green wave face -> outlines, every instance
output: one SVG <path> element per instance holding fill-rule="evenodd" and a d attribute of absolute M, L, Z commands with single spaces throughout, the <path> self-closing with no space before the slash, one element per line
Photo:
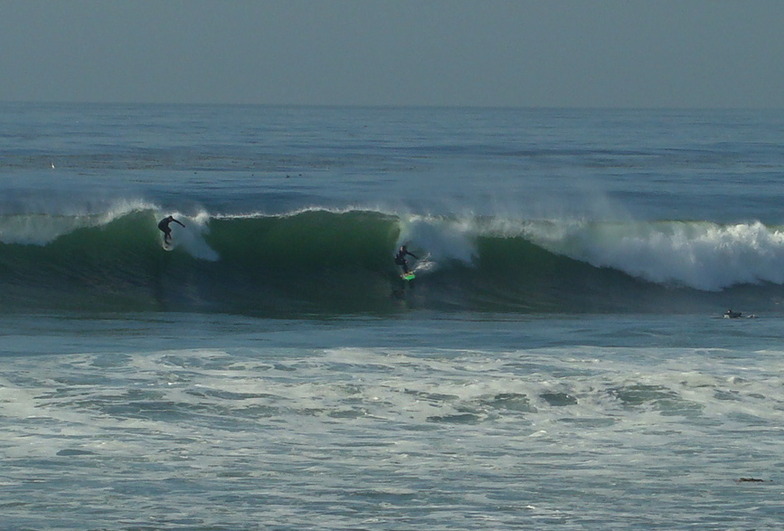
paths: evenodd
<path fill-rule="evenodd" d="M 2 311 L 170 311 L 223 312 L 288 317 L 300 315 L 389 314 L 414 308 L 447 311 L 542 313 L 715 311 L 728 304 L 751 301 L 776 304 L 783 294 L 779 263 L 784 257 L 777 229 L 753 225 L 723 227 L 701 222 L 664 222 L 643 224 L 588 224 L 545 221 L 511 222 L 497 219 L 436 218 L 363 210 L 333 211 L 314 209 L 282 215 L 212 216 L 205 214 L 178 217 L 187 227 L 173 225 L 174 251 L 163 252 L 156 220 L 163 215 L 151 208 L 138 208 L 112 216 L 21 216 L 0 218 L 0 282 Z M 403 242 L 422 260 L 411 259 L 411 267 L 418 267 L 416 281 L 402 282 L 392 256 Z"/>

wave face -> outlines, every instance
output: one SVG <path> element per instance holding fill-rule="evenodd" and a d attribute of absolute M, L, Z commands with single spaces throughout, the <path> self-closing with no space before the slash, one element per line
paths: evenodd
<path fill-rule="evenodd" d="M 784 295 L 784 232 L 760 223 L 725 225 L 699 221 L 619 222 L 587 222 L 556 220 L 514 220 L 490 217 L 433 217 L 374 211 L 309 209 L 281 215 L 208 215 L 176 215 L 187 227 L 174 226 L 175 251 L 163 252 L 156 223 L 165 214 L 153 206 L 129 204 L 98 215 L 9 215 L 0 217 L 0 282 L 4 294 L 0 307 L 4 311 L 169 311 L 222 312 L 284 317 L 388 314 L 415 307 L 424 310 L 539 313 L 720 311 L 724 307 L 754 304 L 754 311 L 776 308 Z M 402 282 L 391 257 L 402 242 L 423 260 L 412 260 L 419 275 L 412 283 Z"/>

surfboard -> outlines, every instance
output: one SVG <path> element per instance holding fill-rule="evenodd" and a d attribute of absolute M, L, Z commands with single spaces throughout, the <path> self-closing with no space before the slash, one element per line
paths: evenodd
<path fill-rule="evenodd" d="M 166 251 L 173 251 L 174 247 L 173 242 L 171 241 L 167 243 L 168 242 L 163 241 L 162 244 L 162 248 Z"/>
<path fill-rule="evenodd" d="M 412 272 L 408 272 L 410 273 L 405 273 L 401 274 L 401 278 L 409 281 L 414 279 L 415 278 L 415 274 Z"/>

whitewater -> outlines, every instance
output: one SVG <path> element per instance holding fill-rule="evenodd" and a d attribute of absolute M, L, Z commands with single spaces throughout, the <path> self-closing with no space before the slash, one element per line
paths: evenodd
<path fill-rule="evenodd" d="M 781 503 L 784 235 L 780 185 L 784 169 L 784 113 L 777 111 L 388 108 L 47 104 L 4 103 L 0 115 L 0 427 L 0 506 L 7 528 L 110 529 L 545 529 L 778 529 L 784 522 Z M 403 243 L 415 254 L 416 280 L 403 281 L 392 256 Z M 174 250 L 163 251 L 157 222 L 170 214 L 186 226 L 173 225 Z"/>

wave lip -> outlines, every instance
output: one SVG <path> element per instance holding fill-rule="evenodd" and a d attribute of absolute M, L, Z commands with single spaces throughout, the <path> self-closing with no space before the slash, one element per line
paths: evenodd
<path fill-rule="evenodd" d="M 736 285 L 770 282 L 776 284 L 784 284 L 784 233 L 777 228 L 770 228 L 759 222 L 725 225 L 702 221 L 663 221 L 648 223 L 603 224 L 587 223 L 567 227 L 555 238 L 535 230 L 531 231 L 531 238 L 552 251 L 584 261 L 596 267 L 606 267 L 616 269 L 637 278 L 659 284 L 675 284 L 701 290 L 716 291 Z"/>
<path fill-rule="evenodd" d="M 120 201 L 113 204 L 108 208 L 97 211 L 84 210 L 79 212 L 65 211 L 59 211 L 29 212 L 0 215 L 0 243 L 13 244 L 45 245 L 54 241 L 59 237 L 84 228 L 106 226 L 115 220 L 140 211 L 155 210 L 154 206 L 142 201 Z"/>

